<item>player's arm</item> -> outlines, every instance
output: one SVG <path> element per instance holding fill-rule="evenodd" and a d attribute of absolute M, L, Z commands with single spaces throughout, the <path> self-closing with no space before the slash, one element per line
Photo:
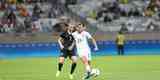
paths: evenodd
<path fill-rule="evenodd" d="M 90 38 L 94 46 L 94 50 L 98 50 L 98 48 L 96 40 L 92 37 Z"/>
<path fill-rule="evenodd" d="M 87 38 L 91 40 L 94 46 L 94 50 L 97 51 L 98 49 L 97 43 L 95 39 L 87 32 L 86 34 Z"/>
<path fill-rule="evenodd" d="M 58 41 L 59 45 L 62 50 L 64 47 L 62 43 L 63 39 L 60 37 L 59 36 Z"/>

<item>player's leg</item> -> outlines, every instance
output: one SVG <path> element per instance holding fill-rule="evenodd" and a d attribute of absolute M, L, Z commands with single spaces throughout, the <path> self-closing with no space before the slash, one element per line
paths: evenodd
<path fill-rule="evenodd" d="M 90 71 L 90 64 L 87 62 L 89 62 L 88 58 L 88 54 L 86 55 L 81 55 L 80 58 L 85 67 L 86 71 Z"/>
<path fill-rule="evenodd" d="M 124 45 L 121 46 L 121 52 L 123 56 L 124 54 Z"/>
<path fill-rule="evenodd" d="M 123 55 L 122 47 L 124 46 L 120 45 L 119 44 L 119 49 L 120 55 Z"/>
<path fill-rule="evenodd" d="M 86 79 L 90 78 L 91 72 L 91 67 L 89 63 L 87 62 L 89 62 L 87 57 L 86 56 L 82 56 L 81 59 L 83 63 L 85 66 L 86 71 L 87 75 L 85 76 L 85 80 Z"/>
<path fill-rule="evenodd" d="M 76 68 L 77 64 L 77 56 L 71 56 L 70 58 L 72 61 L 71 69 L 70 73 L 69 77 L 70 75 L 70 79 L 73 79 L 73 74 Z"/>
<path fill-rule="evenodd" d="M 88 63 L 91 69 L 92 69 L 91 60 L 91 54 L 88 54 Z"/>
<path fill-rule="evenodd" d="M 59 77 L 60 73 L 62 70 L 63 65 L 66 57 L 67 55 L 66 56 L 66 52 L 67 51 L 63 50 L 62 49 L 61 54 L 59 58 L 58 66 L 58 70 L 56 74 L 56 77 Z"/>
<path fill-rule="evenodd" d="M 72 63 L 71 70 L 70 74 L 73 74 L 75 70 L 77 63 L 77 56 L 73 56 L 71 57 Z"/>
<path fill-rule="evenodd" d="M 78 51 L 77 49 L 78 56 L 79 54 L 80 59 L 84 65 L 85 69 L 85 70 L 87 74 L 84 79 L 86 79 L 90 78 L 91 68 L 90 64 L 88 63 L 89 61 L 89 56 L 90 50 L 83 49 L 79 49 Z"/>
<path fill-rule="evenodd" d="M 92 61 L 91 53 L 89 53 L 88 56 L 88 63 L 90 66 L 91 68 L 91 59 Z"/>
<path fill-rule="evenodd" d="M 91 63 L 92 58 L 91 53 L 92 52 L 88 51 L 88 55 L 86 56 L 88 63 L 89 67 L 90 67 L 88 72 L 87 70 L 87 76 L 84 78 L 88 79 L 92 76 L 91 72 L 92 68 Z"/>
<path fill-rule="evenodd" d="M 118 55 L 121 55 L 121 49 L 120 45 L 116 46 L 118 47 Z"/>
<path fill-rule="evenodd" d="M 64 57 L 60 57 L 59 59 L 58 66 L 58 70 L 56 74 L 56 77 L 59 77 L 60 73 L 62 70 L 62 69 L 64 62 L 65 58 Z"/>
<path fill-rule="evenodd" d="M 88 63 L 91 67 L 91 61 L 88 61 Z"/>

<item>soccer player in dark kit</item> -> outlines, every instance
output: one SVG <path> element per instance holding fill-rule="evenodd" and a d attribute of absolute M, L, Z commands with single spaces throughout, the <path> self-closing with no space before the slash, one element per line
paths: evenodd
<path fill-rule="evenodd" d="M 71 70 L 69 76 L 70 79 L 73 79 L 73 74 L 75 70 L 76 66 L 77 58 L 76 54 L 74 50 L 75 46 L 75 41 L 73 36 L 72 35 L 72 34 L 74 30 L 74 25 L 70 24 L 66 26 L 63 26 L 63 32 L 60 36 L 58 40 L 58 41 L 60 48 L 61 53 L 59 58 L 58 69 L 57 74 L 56 72 L 56 77 L 59 77 L 65 60 L 68 56 L 72 61 Z"/>

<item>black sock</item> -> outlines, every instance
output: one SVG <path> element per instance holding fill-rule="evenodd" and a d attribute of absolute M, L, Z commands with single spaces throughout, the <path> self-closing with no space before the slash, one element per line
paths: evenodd
<path fill-rule="evenodd" d="M 72 63 L 70 75 L 71 73 L 72 75 L 75 70 L 77 64 L 76 63 Z"/>
<path fill-rule="evenodd" d="M 90 75 L 92 73 L 89 71 L 88 70 L 87 75 Z"/>
<path fill-rule="evenodd" d="M 63 66 L 63 63 L 59 63 L 58 66 L 58 70 L 61 71 Z"/>
<path fill-rule="evenodd" d="M 91 72 L 88 71 L 87 73 L 87 77 L 86 75 L 85 79 L 89 79 L 91 75 Z"/>

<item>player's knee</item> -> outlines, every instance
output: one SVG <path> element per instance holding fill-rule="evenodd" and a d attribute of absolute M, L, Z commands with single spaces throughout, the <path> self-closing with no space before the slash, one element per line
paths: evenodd
<path fill-rule="evenodd" d="M 83 63 L 86 65 L 88 65 L 88 60 L 84 55 L 82 58 Z"/>
<path fill-rule="evenodd" d="M 59 63 L 64 64 L 64 61 L 60 61 Z"/>
<path fill-rule="evenodd" d="M 77 63 L 77 60 L 72 60 L 72 63 Z"/>
<path fill-rule="evenodd" d="M 63 64 L 64 62 L 64 60 L 60 60 L 59 63 Z"/>
<path fill-rule="evenodd" d="M 58 62 L 63 64 L 64 62 L 64 58 L 60 58 L 59 60 L 60 61 Z"/>
<path fill-rule="evenodd" d="M 77 62 L 77 58 L 78 57 L 74 56 L 70 59 L 72 59 L 72 63 L 76 63 Z"/>
<path fill-rule="evenodd" d="M 85 65 L 89 65 L 88 61 L 85 61 Z"/>
<path fill-rule="evenodd" d="M 72 64 L 77 64 L 77 62 L 72 62 Z"/>

